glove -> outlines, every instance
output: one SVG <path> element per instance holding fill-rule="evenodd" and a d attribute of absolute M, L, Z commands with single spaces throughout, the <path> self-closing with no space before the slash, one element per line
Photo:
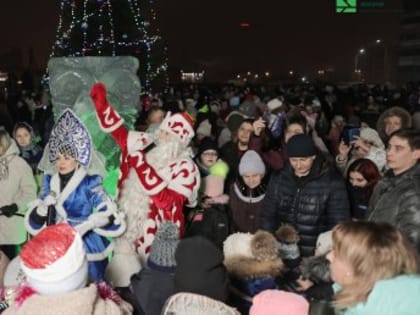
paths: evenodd
<path fill-rule="evenodd" d="M 42 202 L 44 206 L 49 207 L 47 206 L 55 205 L 57 201 L 57 199 L 50 194 L 48 195 L 44 198 L 43 202 Z"/>
<path fill-rule="evenodd" d="M 10 217 L 14 215 L 18 210 L 18 208 L 16 203 L 12 203 L 14 204 L 7 205 L 0 208 L 0 213 L 1 213 L 7 217 Z"/>
<path fill-rule="evenodd" d="M 39 216 L 44 217 L 46 217 L 48 213 L 48 206 L 46 206 L 42 203 L 36 208 L 36 212 Z"/>
<path fill-rule="evenodd" d="M 92 214 L 88 217 L 88 221 L 91 222 L 95 229 L 96 228 L 100 228 L 109 224 L 110 222 L 110 218 L 104 214 L 100 212 L 97 212 Z"/>

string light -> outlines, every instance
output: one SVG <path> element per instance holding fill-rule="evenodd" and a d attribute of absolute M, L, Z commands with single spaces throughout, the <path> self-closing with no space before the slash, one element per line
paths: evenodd
<path fill-rule="evenodd" d="M 169 86 L 167 48 L 160 35 L 160 29 L 155 26 L 157 19 L 157 13 L 154 0 L 142 1 L 140 6 L 140 0 L 126 0 L 127 15 L 130 15 L 133 31 L 129 32 L 120 30 L 114 14 L 112 0 L 61 0 L 58 25 L 56 32 L 56 38 L 52 47 L 50 57 L 69 56 L 106 56 L 133 55 L 139 58 L 142 69 L 140 73 L 143 89 L 148 93 L 152 93 L 156 82 L 162 82 L 165 93 Z M 124 6 L 120 0 L 117 7 L 122 10 Z M 121 24 L 130 26 L 130 21 L 124 20 Z"/>

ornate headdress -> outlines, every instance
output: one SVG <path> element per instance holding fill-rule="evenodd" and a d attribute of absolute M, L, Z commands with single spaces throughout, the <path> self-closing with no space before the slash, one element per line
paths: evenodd
<path fill-rule="evenodd" d="M 63 154 L 72 157 L 91 173 L 102 175 L 104 174 L 105 169 L 103 161 L 97 156 L 93 147 L 93 143 L 89 132 L 87 128 L 71 109 L 65 109 L 58 118 L 52 130 L 47 146 L 45 147 L 43 156 L 38 166 L 39 169 L 45 172 L 51 172 L 54 168 L 54 164 L 58 157 L 58 154 Z"/>
<path fill-rule="evenodd" d="M 59 153 L 68 155 L 74 158 L 82 165 L 86 167 L 88 166 L 91 160 L 92 148 L 92 141 L 88 130 L 74 113 L 71 109 L 66 109 L 60 116 L 52 130 L 48 144 L 49 150 L 48 155 L 51 163 L 55 162 Z"/>

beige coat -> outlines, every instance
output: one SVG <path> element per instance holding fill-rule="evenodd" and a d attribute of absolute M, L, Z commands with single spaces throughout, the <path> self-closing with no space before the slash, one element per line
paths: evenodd
<path fill-rule="evenodd" d="M 35 199 L 36 199 L 36 185 L 31 168 L 30 167 L 25 160 L 19 157 L 19 151 L 14 141 L 12 143 L 4 155 L 0 157 L 0 163 L 4 162 L 7 166 L 9 175 L 4 178 L 0 179 L 0 207 L 16 203 L 19 208 L 19 213 L 24 214 L 26 210 L 27 203 Z M 9 244 L 9 245 L 18 244 L 22 244 L 26 239 L 26 231 L 23 222 L 23 217 L 15 216 L 8 218 L 2 215 L 0 218 L 0 245 Z"/>
<path fill-rule="evenodd" d="M 118 305 L 114 302 L 110 300 L 105 300 L 99 296 L 98 290 L 95 284 L 92 284 L 88 287 L 64 294 L 55 296 L 43 296 L 35 294 L 29 297 L 23 302 L 21 306 L 14 305 L 5 311 L 2 315 L 75 315 L 127 315 L 132 314 L 131 307 L 127 307 L 127 303 L 123 301 L 124 307 Z"/>

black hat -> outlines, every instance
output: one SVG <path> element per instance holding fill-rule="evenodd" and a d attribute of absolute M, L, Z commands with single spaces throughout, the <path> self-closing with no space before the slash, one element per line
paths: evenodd
<path fill-rule="evenodd" d="M 218 152 L 218 147 L 216 142 L 209 137 L 205 137 L 205 138 L 201 140 L 198 151 L 198 156 L 199 156 L 204 152 L 208 150 L 213 150 L 217 152 Z"/>
<path fill-rule="evenodd" d="M 306 134 L 298 134 L 289 139 L 289 140 L 286 145 L 287 154 L 289 158 L 292 157 L 308 157 L 316 155 L 317 152 L 316 149 L 314 142 L 310 136 Z"/>

